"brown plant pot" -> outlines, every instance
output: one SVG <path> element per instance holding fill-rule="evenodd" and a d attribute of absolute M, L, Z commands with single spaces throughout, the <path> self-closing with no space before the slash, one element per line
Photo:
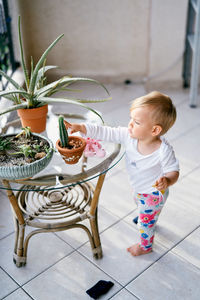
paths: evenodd
<path fill-rule="evenodd" d="M 69 164 L 73 164 L 77 163 L 82 155 L 86 145 L 86 142 L 84 138 L 77 136 L 69 136 L 69 141 L 73 139 L 76 140 L 81 140 L 82 144 L 82 146 L 78 148 L 74 148 L 70 149 L 66 148 L 62 148 L 60 145 L 60 140 L 57 140 L 56 145 L 57 150 L 58 150 L 65 162 L 65 163 Z"/>
<path fill-rule="evenodd" d="M 70 149 L 66 148 L 62 148 L 60 145 L 60 140 L 57 140 L 56 145 L 56 147 L 60 153 L 62 157 L 66 163 L 67 164 L 75 164 L 78 162 L 82 155 L 86 145 L 86 142 L 84 138 L 77 136 L 69 136 L 69 142 L 74 139 L 74 140 L 78 141 L 78 140 L 82 142 L 82 146 L 78 148 L 74 148 Z"/>
<path fill-rule="evenodd" d="M 17 112 L 21 120 L 22 126 L 23 127 L 29 126 L 30 127 L 32 132 L 39 133 L 43 132 L 46 128 L 46 119 L 48 110 L 48 106 L 47 104 L 45 105 L 37 108 L 27 109 L 18 109 Z"/>

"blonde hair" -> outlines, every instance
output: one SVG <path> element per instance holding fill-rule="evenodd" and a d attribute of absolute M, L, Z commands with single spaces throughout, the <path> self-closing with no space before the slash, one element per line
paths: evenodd
<path fill-rule="evenodd" d="M 132 103 L 130 110 L 131 111 L 139 107 L 142 107 L 147 106 L 152 107 L 152 111 L 151 116 L 152 120 L 155 124 L 156 125 L 160 125 L 162 128 L 161 135 L 165 134 L 173 125 L 175 123 L 176 117 L 176 109 L 172 102 L 172 101 L 169 96 L 166 95 L 156 91 L 154 91 L 146 95 L 135 99 Z"/>

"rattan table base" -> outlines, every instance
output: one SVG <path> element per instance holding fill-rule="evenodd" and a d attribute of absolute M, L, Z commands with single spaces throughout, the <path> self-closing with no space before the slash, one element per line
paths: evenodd
<path fill-rule="evenodd" d="M 102 251 L 98 227 L 97 207 L 99 195 L 104 181 L 105 173 L 99 176 L 96 187 L 93 186 L 90 181 L 85 183 L 75 184 L 69 187 L 60 187 L 54 190 L 45 190 L 45 186 L 37 187 L 23 185 L 20 191 L 19 190 L 15 196 L 11 189 L 7 190 L 8 196 L 13 209 L 15 228 L 15 242 L 13 260 L 17 267 L 25 266 L 27 258 L 27 251 L 30 238 L 34 235 L 39 233 L 54 232 L 66 230 L 73 228 L 79 228 L 84 230 L 88 236 L 94 258 L 102 258 Z M 31 232 L 26 235 L 25 232 L 26 226 L 34 228 Z M 9 187 L 9 182 L 4 179 L 4 185 Z M 88 225 L 82 224 L 82 221 L 88 219 Z"/>

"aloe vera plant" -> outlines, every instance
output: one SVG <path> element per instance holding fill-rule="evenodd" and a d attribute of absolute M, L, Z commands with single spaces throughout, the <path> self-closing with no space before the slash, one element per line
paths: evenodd
<path fill-rule="evenodd" d="M 65 103 L 78 105 L 90 110 L 96 114 L 102 119 L 102 118 L 97 111 L 84 104 L 87 103 L 91 103 L 107 101 L 110 97 L 102 99 L 81 99 L 65 97 L 63 98 L 51 97 L 56 93 L 60 91 L 70 91 L 69 87 L 72 83 L 79 82 L 89 82 L 94 83 L 101 86 L 106 92 L 109 96 L 109 93 L 105 86 L 98 81 L 93 79 L 88 78 L 74 77 L 65 76 L 53 82 L 46 84 L 45 75 L 46 72 L 51 69 L 56 68 L 56 66 L 48 65 L 46 67 L 46 59 L 49 52 L 59 41 L 64 35 L 63 33 L 55 39 L 44 52 L 41 57 L 35 66 L 31 57 L 31 67 L 30 76 L 25 63 L 22 41 L 20 22 L 20 15 L 18 21 L 18 31 L 20 48 L 21 62 L 22 67 L 24 75 L 25 88 L 21 87 L 18 83 L 5 73 L 0 70 L 0 75 L 6 78 L 13 88 L 5 91 L 0 91 L 0 96 L 4 97 L 8 99 L 13 102 L 13 105 L 1 111 L 0 110 L 0 115 L 19 109 L 34 108 L 48 104 L 57 103 Z"/>

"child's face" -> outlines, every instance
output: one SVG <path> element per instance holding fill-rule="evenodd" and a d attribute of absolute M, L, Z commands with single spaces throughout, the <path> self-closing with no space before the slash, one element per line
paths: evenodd
<path fill-rule="evenodd" d="M 139 107 L 132 110 L 130 115 L 131 119 L 128 125 L 128 129 L 129 133 L 132 138 L 139 139 L 143 140 L 152 137 L 152 133 L 154 125 L 151 119 L 152 108 L 145 106 L 143 107 Z"/>

